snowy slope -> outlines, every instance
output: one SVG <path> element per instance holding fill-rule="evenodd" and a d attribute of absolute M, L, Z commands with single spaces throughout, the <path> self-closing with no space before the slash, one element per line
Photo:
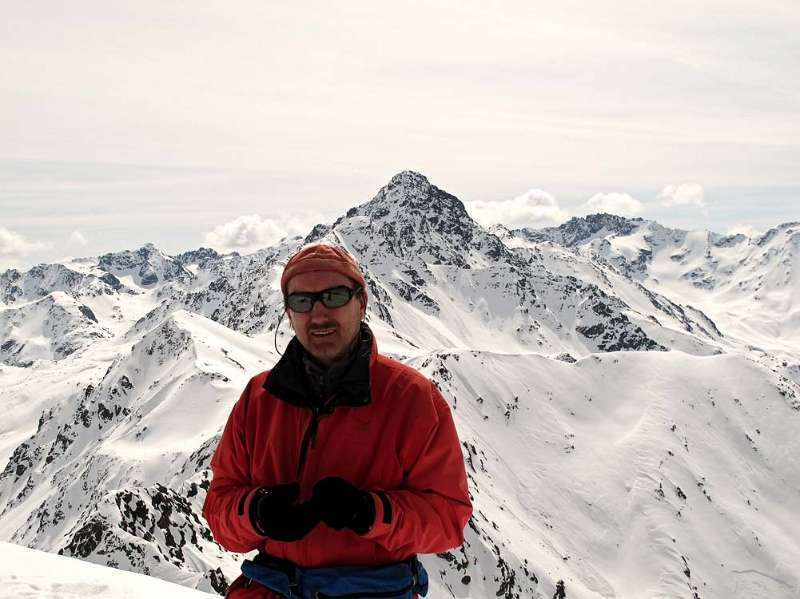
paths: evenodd
<path fill-rule="evenodd" d="M 548 271 L 592 283 L 610 297 L 617 297 L 633 312 L 643 318 L 642 329 L 664 346 L 698 355 L 717 354 L 729 345 L 727 338 L 707 315 L 693 306 L 680 303 L 680 298 L 673 299 L 650 289 L 604 262 L 596 260 L 571 248 L 549 241 L 538 243 L 528 242 L 508 231 L 495 227 L 505 243 L 522 258 L 532 262 L 538 262 Z"/>
<path fill-rule="evenodd" d="M 220 593 L 236 574 L 241 556 L 226 553 L 213 540 L 200 512 L 210 474 L 208 462 L 228 413 L 248 378 L 277 361 L 272 339 L 282 307 L 278 279 L 286 258 L 305 242 L 328 240 L 343 244 L 364 265 L 370 296 L 368 318 L 382 350 L 418 366 L 438 383 L 451 404 L 461 438 L 476 509 L 463 548 L 423 558 L 433 578 L 432 597 L 553 597 L 560 580 L 567 597 L 784 597 L 799 581 L 788 565 L 798 562 L 798 520 L 788 508 L 798 500 L 797 430 L 800 416 L 800 344 L 792 334 L 797 265 L 793 225 L 783 225 L 759 240 L 667 229 L 649 221 L 597 215 L 538 232 L 483 229 L 469 217 L 461 201 L 410 170 L 397 175 L 373 197 L 330 223 L 245 257 L 201 248 L 172 258 L 150 244 L 136 250 L 0 274 L 0 346 L 14 340 L 0 356 L 0 392 L 9 415 L 0 424 L 0 538 Z M 701 267 L 714 272 L 713 286 L 682 275 Z M 284 323 L 277 332 L 278 347 L 284 347 L 292 333 Z M 738 291 L 737 281 L 760 280 L 760 289 Z M 32 355 L 10 353 L 24 343 Z"/>
<path fill-rule="evenodd" d="M 59 360 L 96 342 L 100 339 L 111 337 L 112 332 L 100 325 L 94 312 L 87 305 L 82 304 L 63 292 L 53 292 L 40 299 L 21 306 L 0 309 L 0 360 L 10 365 L 21 366 L 30 366 L 34 360 Z"/>
<path fill-rule="evenodd" d="M 552 597 L 558 580 L 564 581 L 568 598 L 620 597 L 722 597 L 788 597 L 789 589 L 800 589 L 800 577 L 793 565 L 800 562 L 800 522 L 793 510 L 800 500 L 800 444 L 796 439 L 800 402 L 796 389 L 789 392 L 779 378 L 744 357 L 729 355 L 700 358 L 678 352 L 630 352 L 590 356 L 573 363 L 532 355 L 506 355 L 465 351 L 432 355 L 413 363 L 438 383 L 451 405 L 467 455 L 467 465 L 476 511 L 464 550 L 451 553 L 464 568 L 445 576 L 456 597 L 492 596 L 493 586 L 482 581 L 498 577 L 522 597 Z M 460 583 L 464 574 L 470 577 L 470 584 Z"/>
<path fill-rule="evenodd" d="M 592 264 L 642 284 L 651 292 L 668 297 L 685 306 L 690 305 L 710 318 L 726 335 L 746 344 L 755 345 L 777 354 L 792 356 L 800 342 L 800 223 L 785 223 L 754 239 L 741 234 L 726 236 L 707 231 L 688 231 L 667 228 L 655 222 L 599 214 L 583 218 L 574 218 L 559 227 L 539 230 L 523 229 L 506 232 L 507 239 L 514 239 L 513 246 L 530 248 L 556 244 L 566 252 L 585 257 Z"/>
<path fill-rule="evenodd" d="M 98 378 L 81 387 L 69 389 L 61 401 L 45 408 L 33 435 L 15 447 L 0 478 L 0 531 L 4 538 L 33 547 L 43 548 L 147 573 L 207 590 L 222 589 L 220 565 L 234 570 L 232 558 L 224 558 L 200 516 L 204 488 L 208 487 L 208 460 L 231 407 L 250 374 L 265 369 L 258 343 L 198 315 L 177 311 L 131 344 L 121 346 L 119 355 Z"/>
<path fill-rule="evenodd" d="M 138 250 L 105 254 L 98 259 L 98 268 L 112 275 L 119 280 L 131 287 L 150 288 L 160 283 L 173 282 L 189 283 L 194 277 L 190 271 L 186 270 L 178 260 L 163 253 L 152 244 L 147 244 Z"/>
<path fill-rule="evenodd" d="M 23 273 L 13 269 L 0 273 L 0 301 L 6 304 L 12 304 L 21 301 L 34 301 L 56 291 L 64 292 L 77 299 L 122 293 L 133 294 L 133 290 L 125 286 L 115 277 L 98 269 L 87 268 L 79 259 L 68 266 L 61 264 L 38 265 Z"/>
<path fill-rule="evenodd" d="M 33 599 L 78 599 L 96 597 L 107 599 L 150 599 L 156 597 L 172 597 L 176 599 L 210 599 L 213 595 L 189 589 L 151 577 L 143 576 L 30 549 L 7 543 L 0 542 L 0 597 L 7 598 L 27 597 Z"/>

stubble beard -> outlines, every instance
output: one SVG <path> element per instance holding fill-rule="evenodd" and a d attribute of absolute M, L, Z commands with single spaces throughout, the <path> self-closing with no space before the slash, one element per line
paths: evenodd
<path fill-rule="evenodd" d="M 331 328 L 337 329 L 333 335 L 338 335 L 342 331 L 342 327 L 335 323 L 325 323 L 325 325 L 318 325 L 308 330 L 309 347 L 305 347 L 306 351 L 316 360 L 321 364 L 328 367 L 349 357 L 356 346 L 360 335 L 361 324 L 359 320 L 358 325 L 350 338 L 333 356 L 328 351 L 318 352 L 314 350 L 313 345 L 314 338 L 312 332 L 319 330 L 325 330 Z"/>

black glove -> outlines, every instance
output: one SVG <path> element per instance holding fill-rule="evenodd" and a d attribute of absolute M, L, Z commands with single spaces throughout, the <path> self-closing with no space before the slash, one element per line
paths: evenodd
<path fill-rule="evenodd" d="M 318 481 L 313 488 L 311 503 L 315 505 L 324 523 L 335 530 L 340 530 L 346 527 L 361 535 L 369 531 L 375 520 L 375 508 L 371 494 L 354 486 L 342 478 L 336 477 L 328 477 Z"/>
<path fill-rule="evenodd" d="M 298 482 L 260 488 L 255 494 L 250 505 L 249 516 L 255 530 L 264 536 L 279 541 L 295 541 L 304 538 L 320 521 L 320 515 L 315 506 L 310 502 L 294 504 L 301 490 Z"/>

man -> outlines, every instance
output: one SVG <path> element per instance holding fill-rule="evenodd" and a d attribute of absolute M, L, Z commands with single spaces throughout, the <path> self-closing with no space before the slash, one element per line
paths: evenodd
<path fill-rule="evenodd" d="M 365 280 L 354 258 L 337 246 L 312 244 L 290 258 L 281 276 L 284 309 L 296 334 L 273 369 L 253 377 L 233 409 L 211 463 L 213 474 L 203 511 L 216 540 L 228 550 L 238 552 L 260 551 L 253 561 L 245 560 L 242 575 L 231 585 L 227 595 L 237 599 L 295 597 L 414 597 L 427 591 L 427 576 L 415 554 L 441 552 L 463 543 L 463 531 L 472 511 L 461 449 L 449 408 L 432 382 L 413 369 L 378 353 L 373 333 L 363 321 L 368 299 Z"/>

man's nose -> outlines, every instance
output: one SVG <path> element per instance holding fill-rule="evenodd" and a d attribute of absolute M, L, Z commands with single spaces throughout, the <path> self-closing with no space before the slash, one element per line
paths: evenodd
<path fill-rule="evenodd" d="M 318 299 L 319 300 L 315 301 L 310 312 L 310 317 L 313 319 L 317 318 L 318 319 L 322 317 L 327 317 L 330 311 L 323 303 L 322 301 Z"/>

